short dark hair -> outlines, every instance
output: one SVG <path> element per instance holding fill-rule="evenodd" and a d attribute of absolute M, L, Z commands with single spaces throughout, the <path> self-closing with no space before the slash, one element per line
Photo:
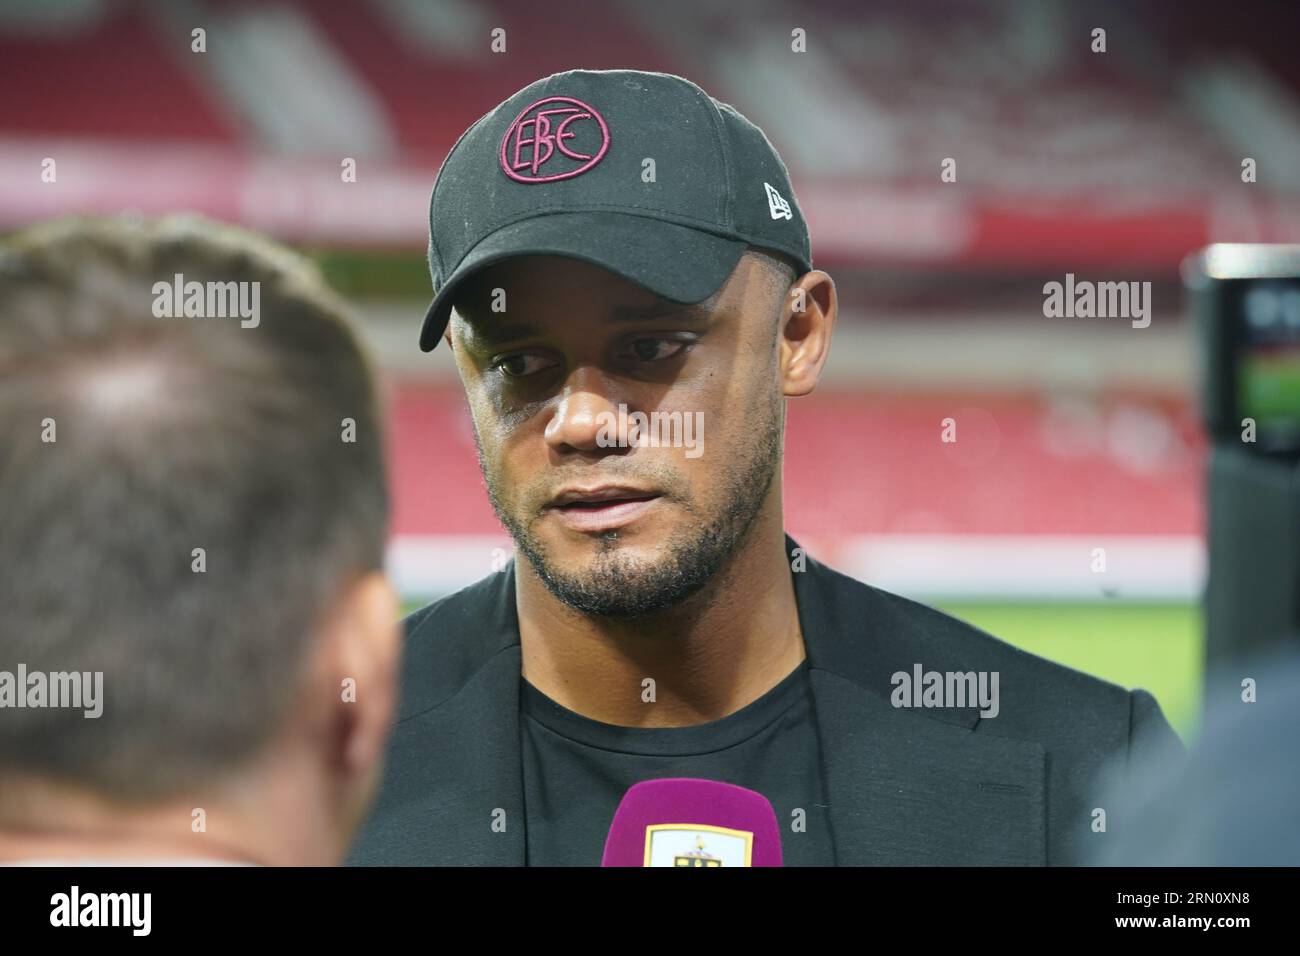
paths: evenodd
<path fill-rule="evenodd" d="M 779 338 L 781 331 L 779 323 L 790 287 L 801 274 L 800 269 L 788 255 L 775 250 L 747 244 L 746 253 L 758 263 L 771 300 L 774 304 L 773 313 L 773 334 Z"/>
<path fill-rule="evenodd" d="M 774 294 L 783 298 L 785 293 L 801 273 L 791 257 L 779 251 L 752 245 L 747 245 L 746 252 L 757 260 L 761 266 L 765 277 Z"/>
<path fill-rule="evenodd" d="M 0 709 L 0 775 L 71 783 L 116 799 L 141 800 L 176 795 L 247 763 L 272 739 L 302 685 L 311 635 L 347 583 L 382 566 L 389 507 L 375 378 L 348 323 L 349 311 L 305 258 L 243 230 L 190 216 L 152 221 L 128 218 L 63 220 L 18 233 L 0 247 L 0 670 L 103 672 L 103 716 L 89 720 L 77 709 Z M 245 329 L 237 317 L 158 318 L 156 283 L 171 284 L 179 273 L 186 283 L 258 283 L 260 324 Z M 345 439 L 345 418 L 356 424 Z"/>

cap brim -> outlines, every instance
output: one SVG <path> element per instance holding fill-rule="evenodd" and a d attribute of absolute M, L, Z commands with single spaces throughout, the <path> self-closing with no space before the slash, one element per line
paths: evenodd
<path fill-rule="evenodd" d="M 506 225 L 477 243 L 440 289 L 427 310 L 419 341 L 421 351 L 431 352 L 446 328 L 456 290 L 470 275 L 493 263 L 519 255 L 546 254 L 576 258 L 608 270 L 671 301 L 686 304 L 700 302 L 716 292 L 729 279 L 748 243 L 673 223 L 623 213 L 573 212 L 539 216 Z"/>

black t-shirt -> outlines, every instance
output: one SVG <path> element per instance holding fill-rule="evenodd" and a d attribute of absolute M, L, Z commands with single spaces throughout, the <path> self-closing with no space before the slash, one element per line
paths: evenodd
<path fill-rule="evenodd" d="M 806 662 L 757 700 L 721 720 L 683 728 L 626 728 L 595 721 L 560 706 L 524 680 L 521 701 L 521 727 L 528 866 L 599 866 L 613 814 L 629 786 L 645 780 L 672 777 L 695 777 L 732 783 L 762 793 L 773 805 L 781 835 L 784 866 L 832 866 L 835 862 L 826 809 L 824 778 Z"/>

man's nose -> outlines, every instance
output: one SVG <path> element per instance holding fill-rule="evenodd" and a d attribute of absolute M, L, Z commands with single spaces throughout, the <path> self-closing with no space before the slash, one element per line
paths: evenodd
<path fill-rule="evenodd" d="M 590 367 L 575 368 L 565 383 L 562 394 L 545 429 L 545 439 L 549 447 L 559 452 L 605 453 L 618 450 L 613 441 L 617 438 L 618 402 L 599 371 Z"/>

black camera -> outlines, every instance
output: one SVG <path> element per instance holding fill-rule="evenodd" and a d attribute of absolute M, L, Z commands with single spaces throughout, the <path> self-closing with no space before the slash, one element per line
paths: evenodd
<path fill-rule="evenodd" d="M 1295 641 L 1300 634 L 1300 245 L 1215 244 L 1185 260 L 1184 272 L 1201 341 L 1203 417 L 1211 443 L 1207 485 L 1209 577 L 1206 592 L 1206 674 L 1223 665 Z"/>

